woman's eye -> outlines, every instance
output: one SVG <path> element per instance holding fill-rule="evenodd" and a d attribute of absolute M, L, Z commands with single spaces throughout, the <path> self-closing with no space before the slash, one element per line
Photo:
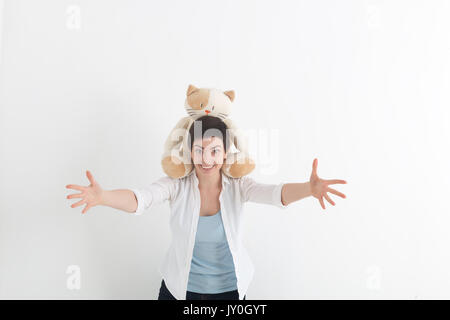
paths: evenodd
<path fill-rule="evenodd" d="M 197 148 L 195 152 L 198 154 L 202 153 L 200 152 L 202 151 L 198 149 Z"/>

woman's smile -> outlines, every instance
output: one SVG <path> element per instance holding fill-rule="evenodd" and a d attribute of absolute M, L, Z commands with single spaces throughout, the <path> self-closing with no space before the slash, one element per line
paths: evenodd
<path fill-rule="evenodd" d="M 215 165 L 209 166 L 203 165 L 199 165 L 201 168 L 203 172 L 209 172 L 213 170 L 216 166 L 216 163 Z"/>

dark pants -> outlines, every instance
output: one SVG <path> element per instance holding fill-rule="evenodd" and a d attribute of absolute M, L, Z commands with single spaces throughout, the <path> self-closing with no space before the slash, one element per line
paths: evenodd
<path fill-rule="evenodd" d="M 204 294 L 187 291 L 186 294 L 186 300 L 239 300 L 238 290 L 235 290 L 226 292 L 214 294 Z M 162 280 L 161 287 L 159 293 L 158 300 L 177 300 L 170 292 L 166 286 L 164 280 Z M 245 294 L 242 300 L 245 300 Z"/>

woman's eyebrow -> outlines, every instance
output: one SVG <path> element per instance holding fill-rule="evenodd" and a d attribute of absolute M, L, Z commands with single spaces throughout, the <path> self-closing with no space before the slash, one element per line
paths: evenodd
<path fill-rule="evenodd" d="M 210 148 L 222 147 L 220 146 L 222 145 L 216 145 L 214 146 Z M 194 145 L 194 147 L 199 147 L 200 148 L 201 147 L 203 150 L 204 148 L 200 146 L 198 145 Z"/>

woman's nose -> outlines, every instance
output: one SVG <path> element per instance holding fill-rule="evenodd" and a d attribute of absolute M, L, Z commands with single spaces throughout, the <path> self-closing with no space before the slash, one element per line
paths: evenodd
<path fill-rule="evenodd" d="M 203 163 L 202 161 L 203 164 L 208 166 L 213 164 L 215 162 L 210 159 L 203 159 Z"/>
<path fill-rule="evenodd" d="M 207 165 L 209 165 L 213 164 L 214 160 L 213 157 L 210 156 L 205 152 L 203 156 L 203 163 Z"/>

